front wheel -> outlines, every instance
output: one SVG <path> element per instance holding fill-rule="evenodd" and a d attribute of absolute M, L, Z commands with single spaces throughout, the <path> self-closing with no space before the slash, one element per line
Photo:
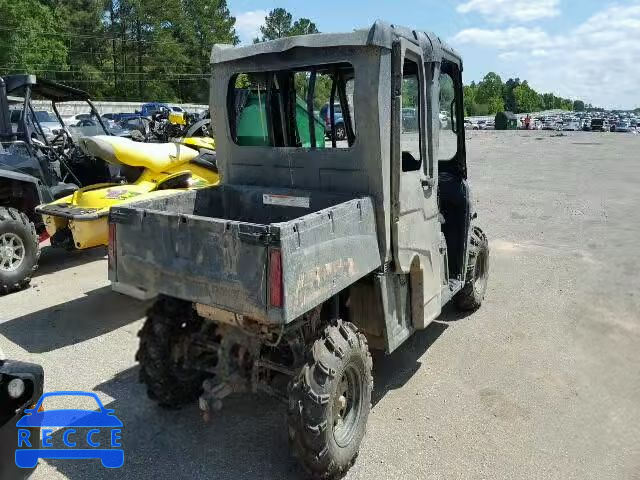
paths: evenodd
<path fill-rule="evenodd" d="M 339 124 L 335 126 L 335 132 L 336 140 L 341 141 L 345 140 L 347 137 L 346 129 L 344 124 Z"/>
<path fill-rule="evenodd" d="M 20 290 L 27 287 L 36 268 L 40 254 L 39 244 L 34 225 L 25 214 L 13 208 L 0 207 L 0 294 Z"/>
<path fill-rule="evenodd" d="M 486 292 L 489 272 L 489 246 L 487 238 L 483 231 L 475 225 L 472 229 L 469 248 L 469 256 L 465 284 L 462 290 L 456 295 L 455 300 L 457 307 L 463 310 L 474 310 L 480 307 L 484 298 Z"/>
<path fill-rule="evenodd" d="M 313 478 L 332 479 L 342 476 L 355 461 L 364 434 L 371 405 L 371 395 L 373 386 L 372 361 L 364 335 L 352 324 L 339 320 L 336 324 L 326 327 L 322 335 L 312 346 L 308 361 L 291 383 L 289 389 L 288 430 L 290 447 L 305 469 Z"/>

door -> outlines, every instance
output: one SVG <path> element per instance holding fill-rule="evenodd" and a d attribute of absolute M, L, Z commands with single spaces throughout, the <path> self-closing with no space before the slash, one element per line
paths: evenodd
<path fill-rule="evenodd" d="M 430 72 L 425 72 L 421 49 L 408 41 L 402 40 L 394 44 L 393 56 L 392 141 L 392 238 L 396 273 L 409 275 L 411 302 L 411 312 L 413 327 L 419 329 L 425 328 L 441 311 L 441 279 L 442 263 L 440 251 L 440 230 L 434 174 L 432 149 L 428 142 L 427 127 L 433 120 L 434 112 L 427 110 L 427 84 L 431 82 Z"/>

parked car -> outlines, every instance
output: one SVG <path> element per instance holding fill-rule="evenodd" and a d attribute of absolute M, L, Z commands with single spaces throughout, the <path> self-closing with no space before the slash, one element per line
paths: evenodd
<path fill-rule="evenodd" d="M 630 122 L 626 121 L 617 122 L 619 123 L 615 125 L 615 131 L 617 132 L 626 133 L 631 132 L 632 128 Z"/>
<path fill-rule="evenodd" d="M 473 122 L 469 119 L 465 119 L 464 123 L 465 129 L 474 130 L 478 130 L 479 128 L 478 124 Z"/>
<path fill-rule="evenodd" d="M 344 140 L 347 138 L 347 134 L 342 113 L 341 104 L 334 104 L 334 120 L 336 136 L 336 140 Z M 330 139 L 331 135 L 331 123 L 329 103 L 327 102 L 320 110 L 320 117 L 325 123 L 325 130 L 326 134 Z"/>
<path fill-rule="evenodd" d="M 581 130 L 581 127 L 578 121 L 570 121 L 568 122 L 563 124 L 562 126 L 562 130 L 565 131 L 577 131 Z"/>
<path fill-rule="evenodd" d="M 142 116 L 146 117 L 150 117 L 154 114 L 160 111 L 165 110 L 171 110 L 168 104 L 164 103 L 152 102 L 154 103 L 149 103 L 143 104 L 140 111 L 135 113 L 137 113 Z"/>
<path fill-rule="evenodd" d="M 592 131 L 609 132 L 610 128 L 609 124 L 607 120 L 602 118 L 594 118 L 591 120 L 590 129 Z"/>
<path fill-rule="evenodd" d="M 402 121 L 403 131 L 415 131 L 419 129 L 418 120 L 418 113 L 416 108 L 411 108 L 405 107 L 407 108 L 402 108 Z"/>
<path fill-rule="evenodd" d="M 68 116 L 64 116 L 63 119 L 67 125 L 72 126 L 77 124 L 82 120 L 91 120 L 93 116 L 89 113 L 79 113 L 81 114 L 76 114 Z"/>
<path fill-rule="evenodd" d="M 43 133 L 47 140 L 50 140 L 56 137 L 60 132 L 62 128 L 60 123 L 53 114 L 47 111 L 35 111 L 34 113 Z M 10 121 L 15 131 L 20 122 L 20 118 L 23 110 L 17 109 L 11 111 L 10 117 Z"/>
<path fill-rule="evenodd" d="M 556 122 L 552 120 L 548 120 L 547 118 L 542 124 L 542 130 L 557 130 L 558 128 L 558 126 Z"/>

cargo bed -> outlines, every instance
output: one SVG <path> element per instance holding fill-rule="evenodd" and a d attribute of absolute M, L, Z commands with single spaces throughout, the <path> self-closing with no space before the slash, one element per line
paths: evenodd
<path fill-rule="evenodd" d="M 288 323 L 379 267 L 381 263 L 377 239 L 372 198 L 324 192 L 279 189 L 226 184 L 218 187 L 180 192 L 171 196 L 112 208 L 110 214 L 111 227 L 109 273 L 111 282 L 217 307 L 269 323 Z"/>

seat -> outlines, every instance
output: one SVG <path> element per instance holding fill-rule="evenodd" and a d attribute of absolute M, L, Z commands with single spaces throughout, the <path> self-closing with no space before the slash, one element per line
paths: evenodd
<path fill-rule="evenodd" d="M 59 182 L 59 183 L 50 187 L 50 192 L 55 201 L 56 200 L 72 194 L 79 188 L 77 185 L 69 183 Z"/>
<path fill-rule="evenodd" d="M 214 173 L 218 173 L 217 160 L 217 155 L 215 151 L 201 149 L 199 156 L 195 158 L 192 162 L 197 165 L 210 171 Z"/>
<path fill-rule="evenodd" d="M 112 136 L 94 136 L 92 137 L 84 137 L 79 140 L 80 147 L 88 154 L 115 165 L 125 165 L 145 168 L 155 172 L 163 172 L 170 168 L 187 163 L 199 155 L 195 149 L 176 143 L 145 143 L 135 142 L 127 138 Z"/>

